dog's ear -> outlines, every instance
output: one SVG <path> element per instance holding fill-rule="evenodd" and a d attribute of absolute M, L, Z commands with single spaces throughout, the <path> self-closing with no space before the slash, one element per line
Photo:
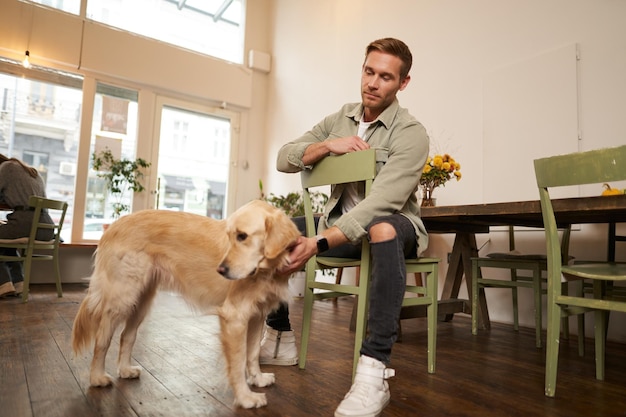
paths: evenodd
<path fill-rule="evenodd" d="M 265 228 L 266 232 L 264 254 L 267 259 L 275 259 L 297 239 L 300 233 L 294 223 L 288 216 L 278 209 L 277 209 L 271 213 L 269 213 L 265 220 Z"/>

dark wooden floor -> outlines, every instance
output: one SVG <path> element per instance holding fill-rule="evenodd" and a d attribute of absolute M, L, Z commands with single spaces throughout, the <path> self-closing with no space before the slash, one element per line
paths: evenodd
<path fill-rule="evenodd" d="M 58 299 L 52 286 L 33 286 L 30 303 L 24 305 L 17 299 L 0 300 L 0 415 L 9 417 L 138 416 L 292 416 L 330 416 L 350 385 L 352 334 L 347 331 L 352 302 L 344 298 L 335 306 L 332 301 L 315 302 L 315 320 L 306 371 L 295 367 L 264 367 L 276 373 L 277 383 L 271 387 L 255 390 L 267 393 L 269 406 L 254 410 L 233 409 L 232 394 L 225 379 L 218 337 L 219 326 L 215 316 L 195 316 L 178 297 L 167 293 L 160 294 L 154 309 L 142 327 L 133 358 L 143 369 L 140 380 L 118 380 L 113 387 L 102 389 L 87 388 L 90 354 L 73 357 L 70 347 L 70 328 L 86 287 L 77 284 L 64 286 L 64 297 Z M 495 324 L 491 330 L 472 337 L 468 318 L 457 316 L 453 322 L 439 322 L 436 375 L 426 373 L 426 328 L 423 318 L 403 321 L 403 341 L 394 347 L 393 363 L 397 376 L 390 380 L 392 399 L 382 416 L 564 416 L 626 416 L 626 353 L 623 344 L 608 344 L 606 381 L 595 381 L 592 340 L 587 341 L 587 357 L 578 358 L 574 342 L 563 342 L 556 399 L 543 396 L 544 351 L 535 348 L 533 330 L 524 329 L 517 333 L 509 326 Z M 301 300 L 295 300 L 292 309 L 293 323 L 299 334 Z M 118 347 L 115 343 L 109 355 L 107 370 L 114 375 Z"/>

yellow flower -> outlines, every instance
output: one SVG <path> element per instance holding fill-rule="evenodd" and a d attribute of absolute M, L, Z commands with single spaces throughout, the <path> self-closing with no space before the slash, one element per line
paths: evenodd
<path fill-rule="evenodd" d="M 420 184 L 423 188 L 431 191 L 435 188 L 446 183 L 450 179 L 455 178 L 458 182 L 462 177 L 460 170 L 461 166 L 450 154 L 436 155 L 428 157 L 425 165 L 422 171 L 422 175 L 420 179 Z"/>

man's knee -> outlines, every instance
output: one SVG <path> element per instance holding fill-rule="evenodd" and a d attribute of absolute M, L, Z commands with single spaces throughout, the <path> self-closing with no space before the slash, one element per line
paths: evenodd
<path fill-rule="evenodd" d="M 369 229 L 370 242 L 374 243 L 387 241 L 391 240 L 395 238 L 397 234 L 395 229 L 390 223 L 383 222 L 372 225 Z"/>

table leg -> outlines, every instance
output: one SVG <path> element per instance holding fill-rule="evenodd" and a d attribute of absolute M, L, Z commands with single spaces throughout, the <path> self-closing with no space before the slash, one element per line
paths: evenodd
<path fill-rule="evenodd" d="M 467 305 L 467 311 L 471 311 L 472 288 L 471 290 L 472 271 L 471 258 L 478 256 L 475 234 L 468 232 L 457 232 L 453 246 L 450 262 L 441 296 L 441 300 L 458 300 L 458 296 L 463 276 L 465 276 L 466 285 L 469 296 L 469 300 L 463 300 Z M 479 326 L 483 329 L 488 328 L 490 321 L 483 289 L 479 295 L 480 309 Z M 447 322 L 453 318 L 453 314 L 446 314 L 445 319 Z"/>

